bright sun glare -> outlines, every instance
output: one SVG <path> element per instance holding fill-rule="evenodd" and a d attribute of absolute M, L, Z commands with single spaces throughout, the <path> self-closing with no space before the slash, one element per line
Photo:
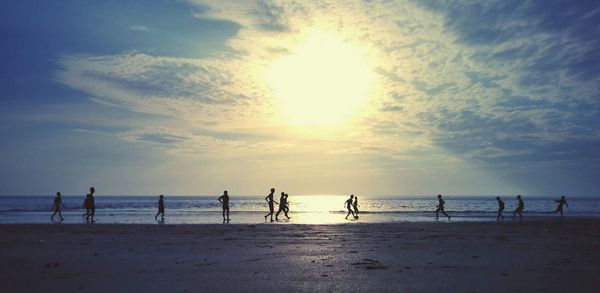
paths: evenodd
<path fill-rule="evenodd" d="M 275 99 L 282 120 L 290 125 L 315 126 L 326 126 L 341 125 L 348 122 L 358 114 L 365 105 L 371 90 L 374 77 L 371 67 L 365 58 L 363 50 L 359 47 L 345 41 L 337 34 L 330 32 L 314 32 L 307 35 L 304 41 L 287 55 L 274 61 L 268 69 L 266 79 Z"/>

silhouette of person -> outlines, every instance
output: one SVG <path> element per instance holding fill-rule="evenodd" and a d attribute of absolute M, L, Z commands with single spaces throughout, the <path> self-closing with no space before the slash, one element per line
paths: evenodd
<path fill-rule="evenodd" d="M 504 218 L 503 213 L 505 206 L 504 202 L 503 202 L 499 196 L 497 197 L 496 197 L 498 204 L 498 209 L 497 220 L 503 220 Z"/>
<path fill-rule="evenodd" d="M 452 218 L 445 212 L 444 208 L 445 202 L 440 194 L 437 195 L 438 199 L 438 203 L 436 211 L 436 218 L 434 219 L 438 220 L 438 213 L 441 211 L 444 215 L 448 217 L 448 221 L 449 220 Z"/>
<path fill-rule="evenodd" d="M 350 214 L 355 215 L 353 210 L 352 207 L 354 195 L 352 194 L 351 194 L 349 199 L 345 201 L 345 207 L 347 208 L 348 212 L 345 218 L 346 220 Z"/>
<path fill-rule="evenodd" d="M 357 219 L 359 218 L 358 200 L 358 196 L 355 196 L 354 199 L 353 206 L 354 214 L 354 218 Z"/>
<path fill-rule="evenodd" d="M 90 189 L 90 206 L 91 212 L 90 216 L 91 218 L 91 222 L 95 222 L 94 218 L 95 214 L 95 210 L 96 210 L 94 194 L 95 194 L 95 189 L 96 188 L 92 187 Z"/>
<path fill-rule="evenodd" d="M 288 199 L 289 198 L 289 194 L 286 193 L 285 196 L 285 204 L 284 211 L 285 215 L 288 219 L 292 218 L 288 216 L 289 210 L 289 203 L 290 203 Z"/>
<path fill-rule="evenodd" d="M 269 206 L 269 212 L 268 214 L 264 216 L 265 220 L 266 220 L 269 215 L 271 217 L 270 221 L 273 222 L 274 207 L 274 203 L 279 203 L 275 201 L 274 201 L 273 197 L 275 190 L 275 188 L 271 188 L 271 192 L 265 198 Z"/>
<path fill-rule="evenodd" d="M 64 207 L 61 196 L 61 194 L 60 192 L 56 192 L 56 195 L 54 199 L 53 205 L 53 209 L 54 213 L 52 214 L 51 219 L 54 220 L 55 215 L 58 214 L 62 222 L 64 219 L 62 216 L 61 212 L 61 208 Z"/>
<path fill-rule="evenodd" d="M 156 215 L 155 216 L 155 220 L 157 220 L 158 215 L 161 215 L 161 221 L 164 221 L 164 215 L 165 211 L 164 206 L 164 195 L 161 194 L 159 197 L 158 204 L 158 211 Z"/>
<path fill-rule="evenodd" d="M 565 204 L 568 208 L 568 204 L 566 200 L 565 196 L 560 196 L 562 197 L 554 202 L 558 203 L 558 205 L 555 212 L 560 212 L 561 220 L 563 217 L 563 207 Z"/>
<path fill-rule="evenodd" d="M 222 205 L 223 221 L 230 221 L 229 214 L 229 199 L 228 192 L 226 189 L 223 193 L 223 195 L 218 198 L 218 201 L 223 204 Z"/>
<path fill-rule="evenodd" d="M 291 218 L 288 216 L 286 208 L 287 208 L 287 194 L 286 194 L 283 192 L 281 192 L 279 206 L 278 212 L 276 214 L 275 218 L 278 222 L 278 218 L 279 214 L 283 211 L 287 219 Z"/>
<path fill-rule="evenodd" d="M 86 209 L 86 211 L 82 216 L 89 222 L 91 217 L 91 221 L 94 222 L 95 206 L 95 202 L 93 196 L 93 195 L 95 191 L 94 187 L 90 187 L 90 193 L 87 194 L 82 207 Z"/>
<path fill-rule="evenodd" d="M 521 195 L 517 195 L 518 203 L 518 205 L 516 209 L 514 210 L 512 219 L 514 220 L 516 216 L 516 214 L 520 214 L 519 215 L 521 222 L 523 219 L 522 212 L 524 208 L 524 202 Z"/>

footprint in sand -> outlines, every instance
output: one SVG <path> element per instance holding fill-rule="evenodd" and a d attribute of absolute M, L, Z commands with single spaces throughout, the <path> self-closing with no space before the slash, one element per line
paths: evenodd
<path fill-rule="evenodd" d="M 366 258 L 359 262 L 352 263 L 352 265 L 357 267 L 361 267 L 367 270 L 372 270 L 389 269 L 389 266 L 386 266 L 380 263 L 379 261 L 371 259 Z"/>

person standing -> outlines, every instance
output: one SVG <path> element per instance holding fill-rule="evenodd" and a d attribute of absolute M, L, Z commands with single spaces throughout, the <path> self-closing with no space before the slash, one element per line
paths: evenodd
<path fill-rule="evenodd" d="M 275 188 L 271 188 L 269 195 L 266 196 L 265 199 L 267 202 L 269 206 L 269 212 L 268 214 L 264 216 L 265 220 L 270 216 L 271 217 L 270 221 L 273 222 L 274 222 L 273 218 L 274 210 L 274 203 L 279 203 L 275 201 L 274 202 L 273 195 L 274 197 Z"/>
<path fill-rule="evenodd" d="M 516 216 L 516 214 L 520 214 L 519 215 L 521 222 L 523 219 L 522 212 L 524 209 L 524 202 L 521 195 L 517 195 L 518 203 L 518 205 L 516 209 L 514 210 L 512 219 L 514 220 Z"/>
<path fill-rule="evenodd" d="M 87 220 L 89 219 L 88 215 L 90 214 L 89 203 L 90 199 L 90 195 L 88 194 L 87 194 L 82 205 L 82 209 L 83 208 L 86 210 L 84 214 L 81 216 Z"/>
<path fill-rule="evenodd" d="M 230 221 L 229 214 L 229 199 L 228 192 L 226 189 L 223 193 L 223 195 L 218 198 L 218 200 L 221 204 L 222 202 L 223 218 L 224 223 L 225 221 L 229 222 Z"/>
<path fill-rule="evenodd" d="M 442 198 L 441 194 L 439 194 L 437 195 L 438 199 L 438 203 L 436 211 L 436 218 L 434 219 L 438 220 L 438 213 L 441 211 L 447 217 L 449 221 L 452 218 L 445 212 L 444 208 L 445 202 Z"/>
<path fill-rule="evenodd" d="M 565 196 L 561 196 L 562 197 L 554 202 L 558 203 L 558 205 L 556 211 L 554 212 L 560 212 L 561 220 L 563 217 L 563 207 L 565 204 L 568 208 L 568 204 L 566 200 Z"/>
<path fill-rule="evenodd" d="M 497 220 L 503 220 L 504 218 L 503 213 L 505 206 L 504 202 L 503 202 L 499 196 L 497 197 L 496 197 L 498 204 L 498 211 Z"/>
<path fill-rule="evenodd" d="M 56 192 L 56 195 L 54 199 L 53 205 L 53 209 L 54 213 L 52 214 L 51 219 L 54 220 L 55 215 L 58 214 L 60 218 L 60 221 L 63 221 L 64 219 L 62 216 L 61 211 L 62 207 L 64 207 L 61 196 L 61 194 L 60 192 Z"/>
<path fill-rule="evenodd" d="M 89 216 L 91 217 L 91 222 L 95 222 L 94 218 L 95 214 L 95 208 L 96 210 L 94 194 L 95 194 L 95 189 L 94 187 L 90 187 L 90 208 L 91 212 Z"/>
<path fill-rule="evenodd" d="M 359 218 L 358 200 L 358 196 L 355 196 L 354 199 L 353 206 L 354 214 L 354 218 L 357 219 Z"/>
<path fill-rule="evenodd" d="M 351 194 L 349 199 L 345 201 L 345 207 L 347 208 L 348 212 L 345 218 L 346 220 L 351 213 L 354 217 L 355 216 L 354 211 L 352 208 L 354 195 L 352 194 Z"/>
<path fill-rule="evenodd" d="M 164 195 L 161 194 L 159 197 L 158 206 L 158 211 L 156 215 L 155 216 L 155 220 L 157 220 L 158 215 L 161 215 L 161 221 L 164 221 L 164 215 L 165 211 L 164 204 Z"/>

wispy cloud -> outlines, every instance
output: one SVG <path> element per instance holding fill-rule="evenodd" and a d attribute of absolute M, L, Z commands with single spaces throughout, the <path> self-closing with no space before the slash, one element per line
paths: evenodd
<path fill-rule="evenodd" d="M 179 58 L 134 52 L 112 55 L 68 55 L 59 59 L 63 69 L 56 77 L 60 82 L 90 94 L 96 99 L 139 112 L 170 116 L 189 122 L 184 128 L 192 133 L 201 126 L 217 133 L 243 129 L 245 134 L 262 136 L 270 127 L 279 128 L 271 118 L 275 112 L 259 69 L 296 46 L 307 29 L 335 30 L 347 41 L 369 48 L 379 79 L 377 96 L 372 97 L 363 120 L 343 136 L 365 150 L 381 147 L 399 155 L 417 150 L 442 148 L 459 157 L 487 162 L 515 162 L 526 158 L 532 161 L 561 160 L 567 157 L 581 159 L 599 154 L 585 146 L 599 144 L 598 91 L 600 54 L 598 38 L 593 35 L 600 25 L 598 4 L 592 1 L 570 4 L 563 1 L 395 1 L 330 1 L 308 2 L 280 1 L 189 1 L 195 8 L 195 17 L 227 20 L 241 25 L 238 33 L 228 41 L 229 51 L 215 57 L 200 59 Z M 136 139 L 178 145 L 187 140 L 178 136 L 138 135 Z M 273 146 L 281 142 L 271 138 Z"/>
<path fill-rule="evenodd" d="M 128 27 L 131 31 L 142 32 L 146 32 L 151 30 L 147 27 L 143 25 L 132 25 Z"/>

